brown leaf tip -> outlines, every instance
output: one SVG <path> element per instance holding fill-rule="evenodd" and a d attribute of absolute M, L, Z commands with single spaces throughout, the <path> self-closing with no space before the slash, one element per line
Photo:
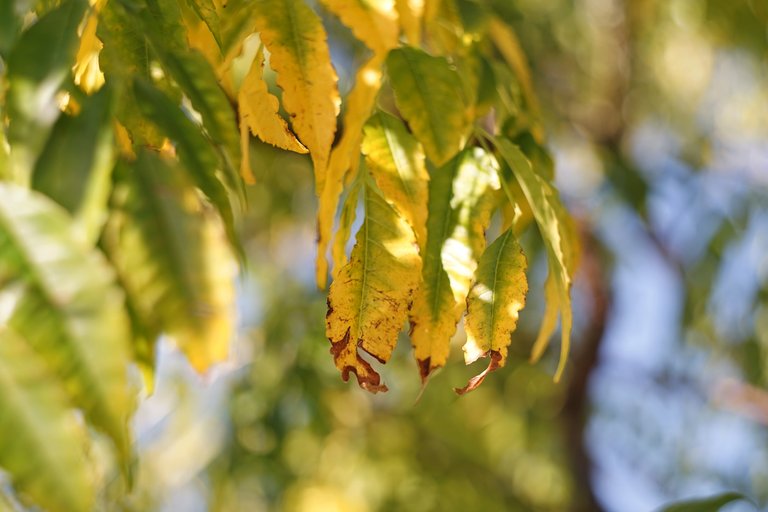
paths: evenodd
<path fill-rule="evenodd" d="M 502 355 L 497 350 L 491 350 L 482 357 L 487 357 L 490 353 L 491 360 L 488 366 L 484 371 L 470 379 L 465 387 L 461 388 L 454 388 L 454 391 L 459 395 L 463 395 L 478 388 L 482 383 L 488 374 L 501 367 Z"/>

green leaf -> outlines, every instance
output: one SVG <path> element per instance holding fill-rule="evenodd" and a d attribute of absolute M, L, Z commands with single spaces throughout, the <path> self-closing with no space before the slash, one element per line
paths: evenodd
<path fill-rule="evenodd" d="M 93 245 L 97 240 L 106 217 L 106 208 L 111 184 L 109 178 L 114 164 L 111 97 L 110 89 L 104 88 L 97 93 L 80 100 L 81 111 L 77 116 L 62 115 L 55 124 L 44 149 L 36 163 L 32 179 L 32 187 L 53 199 L 72 214 L 86 240 Z"/>
<path fill-rule="evenodd" d="M 481 357 L 491 357 L 491 362 L 486 370 L 470 380 L 467 386 L 456 391 L 461 394 L 472 390 L 481 384 L 487 374 L 505 364 L 512 333 L 516 330 L 519 311 L 524 307 L 528 287 L 525 272 L 527 264 L 521 248 L 510 228 L 488 247 L 480 260 L 476 273 L 476 279 L 467 297 L 467 314 L 465 318 L 465 328 L 467 335 L 467 340 L 464 346 L 465 361 L 468 365 Z"/>
<path fill-rule="evenodd" d="M 201 371 L 226 357 L 233 326 L 234 276 L 235 265 L 224 241 L 223 229 L 216 216 L 206 209 L 184 171 L 172 161 L 148 151 L 141 151 L 136 162 L 120 162 L 115 172 L 116 181 L 112 201 L 113 210 L 105 228 L 103 243 L 117 270 L 145 339 L 152 341 L 162 332 L 174 337 L 195 368 Z"/>
<path fill-rule="evenodd" d="M 8 184 L 0 184 L 0 286 L 18 283 L 22 291 L 9 316 L 8 324 L 31 345 L 34 350 L 48 361 L 54 371 L 62 377 L 76 405 L 84 409 L 88 419 L 113 439 L 125 461 L 129 452 L 127 423 L 132 407 L 127 380 L 127 367 L 129 359 L 128 324 L 121 291 L 115 286 L 113 273 L 99 252 L 92 250 L 74 235 L 72 221 L 63 209 L 41 194 Z"/>
<path fill-rule="evenodd" d="M 411 338 L 422 380 L 425 381 L 434 370 L 445 365 L 449 354 L 450 342 L 465 307 L 465 303 L 478 261 L 485 247 L 485 231 L 490 221 L 490 214 L 494 203 L 493 196 L 499 185 L 495 169 L 491 164 L 489 156 L 479 149 L 463 151 L 443 167 L 430 170 L 427 230 L 426 246 L 422 248 L 422 284 L 415 294 L 411 317 Z"/>
<path fill-rule="evenodd" d="M 156 124 L 176 145 L 176 151 L 181 162 L 189 172 L 196 185 L 208 198 L 222 217 L 230 243 L 235 251 L 240 251 L 239 239 L 235 230 L 234 217 L 228 194 L 215 172 L 221 165 L 217 154 L 198 126 L 191 121 L 172 100 L 145 80 L 136 80 L 134 84 L 134 92 L 144 114 Z"/>
<path fill-rule="evenodd" d="M 569 351 L 572 320 L 570 289 L 576 267 L 578 250 L 578 242 L 568 214 L 561 202 L 557 191 L 538 174 L 534 170 L 530 162 L 518 147 L 506 139 L 500 137 L 494 141 L 501 155 L 511 169 L 530 206 L 546 247 L 549 271 L 552 276 L 553 284 L 547 287 L 556 290 L 557 295 L 547 294 L 550 303 L 542 332 L 552 327 L 552 308 L 559 310 L 561 317 L 561 355 L 555 379 L 559 380 L 563 372 Z M 543 350 L 537 346 L 533 351 L 537 353 Z M 510 191 L 510 186 L 506 185 L 505 190 Z M 552 306 L 554 299 L 558 303 Z M 551 332 L 545 333 L 547 338 Z"/>
<path fill-rule="evenodd" d="M 82 20 L 87 4 L 84 0 L 65 0 L 59 6 L 45 14 L 21 36 L 8 57 L 6 111 L 9 120 L 7 136 L 11 149 L 11 174 L 24 183 L 28 180 L 35 161 L 44 145 L 50 130 L 59 115 L 57 96 L 71 72 L 78 47 L 77 29 Z"/>
<path fill-rule="evenodd" d="M 657 512 L 717 512 L 724 506 L 733 502 L 741 500 L 752 502 L 742 494 L 735 492 L 728 492 L 722 494 L 706 498 L 687 501 L 670 504 L 663 507 Z"/>
<path fill-rule="evenodd" d="M 413 292 L 418 282 L 421 265 L 413 231 L 409 225 L 382 196 L 372 183 L 366 183 L 363 192 L 365 215 L 349 262 L 343 267 L 330 287 L 326 320 L 326 334 L 332 345 L 331 352 L 344 380 L 348 380 L 350 373 L 354 373 L 360 386 L 371 392 L 386 391 L 387 387 L 381 383 L 379 374 L 358 353 L 358 347 L 382 363 L 389 360 L 406 317 Z"/>
<path fill-rule="evenodd" d="M 445 58 L 431 56 L 421 50 L 410 47 L 403 47 L 390 52 L 386 62 L 388 75 L 395 94 L 397 107 L 410 126 L 418 140 L 423 144 L 427 157 L 437 165 L 442 165 L 457 153 L 464 145 L 469 123 L 460 77 Z"/>
<path fill-rule="evenodd" d="M 31 349 L 25 340 L 7 328 L 0 327 L 0 465 L 8 471 L 17 490 L 24 498 L 52 512 L 86 512 L 92 509 L 95 493 L 82 450 L 85 446 L 86 437 L 71 408 L 61 382 L 51 370 L 45 358 Z"/>
<path fill-rule="evenodd" d="M 17 38 L 21 31 L 23 21 L 17 8 L 17 2 L 14 0 L 0 0 L 0 57 L 6 59 Z"/>

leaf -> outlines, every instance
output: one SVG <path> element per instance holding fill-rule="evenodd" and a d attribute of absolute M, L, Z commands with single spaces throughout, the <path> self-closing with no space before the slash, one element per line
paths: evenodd
<path fill-rule="evenodd" d="M 24 183 L 28 179 L 35 161 L 45 142 L 49 132 L 59 114 L 57 95 L 68 78 L 78 47 L 77 29 L 83 17 L 88 2 L 81 0 L 65 0 L 59 6 L 45 14 L 33 25 L 22 34 L 8 57 L 6 78 L 8 86 L 4 111 L 9 119 L 7 136 L 11 149 L 11 174 Z"/>
<path fill-rule="evenodd" d="M 406 317 L 413 292 L 418 282 L 421 264 L 412 228 L 368 182 L 363 190 L 363 202 L 365 206 L 365 217 L 349 262 L 343 267 L 330 287 L 326 320 L 326 334 L 330 341 L 335 363 L 345 381 L 354 373 L 360 386 L 371 392 L 386 391 L 387 387 L 380 382 L 380 376 L 358 352 L 358 347 L 382 363 L 386 363 L 390 357 Z"/>
<path fill-rule="evenodd" d="M 362 142 L 362 128 L 372 112 L 381 85 L 383 57 L 375 56 L 357 71 L 355 85 L 347 97 L 343 119 L 344 130 L 338 143 L 332 150 L 329 161 L 326 182 L 319 197 L 318 216 L 318 251 L 316 263 L 316 280 L 319 288 L 325 288 L 328 270 L 326 255 L 339 198 L 342 193 L 345 181 L 349 182 L 356 176 L 360 159 L 360 149 Z M 343 241 L 342 247 L 347 243 Z"/>
<path fill-rule="evenodd" d="M 55 124 L 46 145 L 36 163 L 32 179 L 32 187 L 53 199 L 73 215 L 79 231 L 90 245 L 95 245 L 106 218 L 107 203 L 110 191 L 110 177 L 114 161 L 112 121 L 112 99 L 111 90 L 103 89 L 97 93 L 80 101 L 80 112 L 77 116 L 62 115 Z"/>
<path fill-rule="evenodd" d="M 752 502 L 742 494 L 735 492 L 727 492 L 721 494 L 706 498 L 674 503 L 661 508 L 658 512 L 717 512 L 724 506 L 733 502 L 741 500 Z"/>
<path fill-rule="evenodd" d="M 438 166 L 444 164 L 460 150 L 465 142 L 469 121 L 464 103 L 460 77 L 444 57 L 433 57 L 418 49 L 410 47 L 402 47 L 390 52 L 386 62 L 388 75 L 395 94 L 397 106 L 418 140 L 423 144 L 427 157 Z"/>
<path fill-rule="evenodd" d="M 86 436 L 69 407 L 69 403 L 61 382 L 52 372 L 44 357 L 34 352 L 22 338 L 7 328 L 0 327 L 0 465 L 9 472 L 16 489 L 22 496 L 52 512 L 86 512 L 92 509 L 95 498 L 95 492 L 82 450 L 85 446 Z"/>
<path fill-rule="evenodd" d="M 408 43 L 414 46 L 418 46 L 421 44 L 422 20 L 424 9 L 424 0 L 395 0 L 395 4 L 401 28 L 405 34 Z"/>
<path fill-rule="evenodd" d="M 131 307 L 143 324 L 143 331 L 149 340 L 154 340 L 160 332 L 172 336 L 198 371 L 205 371 L 211 364 L 225 359 L 233 329 L 234 290 L 234 263 L 222 240 L 223 234 L 214 216 L 204 210 L 196 191 L 181 168 L 148 151 L 141 151 L 134 163 L 121 162 L 116 170 L 116 182 L 113 197 L 113 211 L 105 229 L 104 245 L 117 270 L 128 296 Z"/>
<path fill-rule="evenodd" d="M 15 0 L 0 0 L 0 58 L 7 59 L 9 53 L 22 29 L 23 21 L 21 16 L 17 9 L 17 5 Z"/>
<path fill-rule="evenodd" d="M 219 47 L 223 46 L 222 45 L 220 34 L 220 26 L 221 22 L 219 14 L 217 12 L 215 4 L 213 0 L 188 0 L 188 3 L 199 17 L 207 26 Z"/>
<path fill-rule="evenodd" d="M 465 355 L 465 361 L 468 365 L 481 357 L 491 356 L 491 362 L 487 370 L 469 382 L 466 387 L 456 390 L 460 395 L 474 389 L 481 384 L 486 375 L 497 368 L 504 366 L 512 334 L 516 328 L 519 311 L 524 307 L 528 287 L 525 272 L 527 264 L 521 248 L 514 235 L 513 230 L 509 229 L 487 248 L 480 260 L 476 273 L 476 279 L 467 297 L 467 314 L 465 318 L 465 328 L 467 335 L 467 340 L 463 348 Z"/>
<path fill-rule="evenodd" d="M 365 127 L 362 151 L 366 158 L 366 164 L 377 185 L 385 197 L 411 225 L 420 246 L 426 243 L 427 204 L 428 200 L 428 181 L 429 177 L 425 168 L 423 152 L 420 145 L 406 129 L 400 120 L 383 112 L 378 112 L 371 117 Z"/>
<path fill-rule="evenodd" d="M 64 210 L 42 195 L 16 186 L 0 183 L 0 285 L 13 280 L 21 284 L 23 291 L 9 317 L 8 325 L 28 342 L 33 349 L 48 361 L 54 371 L 64 379 L 68 391 L 77 406 L 83 408 L 88 419 L 113 439 L 124 461 L 129 453 L 127 421 L 133 407 L 127 382 L 128 348 L 128 323 L 123 304 L 123 295 L 115 285 L 113 273 L 100 253 L 89 249 L 74 236 L 72 223 Z"/>
<path fill-rule="evenodd" d="M 196 185 L 208 198 L 217 210 L 223 221 L 230 244 L 235 251 L 240 251 L 240 241 L 235 229 L 233 212 L 228 193 L 216 173 L 216 169 L 221 167 L 219 156 L 197 126 L 187 117 L 173 101 L 145 80 L 135 80 L 134 85 L 134 93 L 144 114 L 151 120 L 177 145 L 176 151 L 182 164 L 189 172 Z"/>
<path fill-rule="evenodd" d="M 397 46 L 398 42 L 399 29 L 394 8 L 394 0 L 321 0 L 322 5 L 339 18 L 345 26 L 351 29 L 353 35 L 376 54 L 383 54 Z"/>
<path fill-rule="evenodd" d="M 316 184 L 316 192 L 319 196 L 325 184 L 326 168 L 336 129 L 336 119 L 340 101 L 336 83 L 338 79 L 331 63 L 326 34 L 319 17 L 301 0 L 254 0 L 252 8 L 256 11 L 256 25 L 262 41 L 271 54 L 270 66 L 277 74 L 277 83 L 283 91 L 282 100 L 284 109 L 291 115 L 293 129 L 301 141 L 309 150 L 314 165 Z"/>
<path fill-rule="evenodd" d="M 426 246 L 422 249 L 423 264 L 421 285 L 415 294 L 411 318 L 411 339 L 423 383 L 434 370 L 445 365 L 449 354 L 450 341 L 456 330 L 456 326 L 465 308 L 465 303 L 478 261 L 485 247 L 485 230 L 488 226 L 493 205 L 492 195 L 500 186 L 489 156 L 479 148 L 463 151 L 442 168 L 433 169 L 430 173 Z"/>
<path fill-rule="evenodd" d="M 263 78 L 264 56 L 262 47 L 260 48 L 248 72 L 244 78 L 238 96 L 238 100 L 241 123 L 245 123 L 253 134 L 265 142 L 277 147 L 298 153 L 307 153 L 307 149 L 298 141 L 286 122 L 279 114 L 279 102 L 277 98 L 269 93 L 267 84 Z"/>
<path fill-rule="evenodd" d="M 79 48 L 77 52 L 75 64 L 73 68 L 75 84 L 79 85 L 86 93 L 91 94 L 99 89 L 104 83 L 104 76 L 99 67 L 99 54 L 103 46 L 101 42 L 96 36 L 98 21 L 98 13 L 94 10 L 89 15 L 80 37 Z"/>
<path fill-rule="evenodd" d="M 547 252 L 549 270 L 554 284 L 549 287 L 557 290 L 557 307 L 561 315 L 561 352 L 560 361 L 555 376 L 556 382 L 560 379 L 566 363 L 570 345 L 570 333 L 572 325 L 572 314 L 570 296 L 570 289 L 576 266 L 578 246 L 573 229 L 569 224 L 567 212 L 560 201 L 557 191 L 534 171 L 531 164 L 519 148 L 504 138 L 499 138 L 494 141 L 501 155 L 511 169 L 529 204 L 542 236 Z M 548 306 L 542 333 L 551 328 L 552 306 Z M 539 341 L 535 350 L 536 355 L 543 350 Z"/>
<path fill-rule="evenodd" d="M 346 245 L 356 218 L 360 187 L 354 183 L 345 200 L 343 205 L 338 229 L 334 237 L 332 248 L 333 269 L 334 271 L 333 278 L 336 279 L 340 271 L 347 262 L 346 251 Z"/>

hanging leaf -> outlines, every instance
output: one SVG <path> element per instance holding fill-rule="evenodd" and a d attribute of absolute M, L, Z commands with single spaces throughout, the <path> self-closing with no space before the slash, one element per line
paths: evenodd
<path fill-rule="evenodd" d="M 409 44 L 413 46 L 419 46 L 421 43 L 422 20 L 424 9 L 424 0 L 395 0 L 395 4 L 401 27 Z"/>
<path fill-rule="evenodd" d="M 421 264 L 413 232 L 408 224 L 371 184 L 367 183 L 363 189 L 363 201 L 365 208 L 365 217 L 349 262 L 343 267 L 330 287 L 326 320 L 326 334 L 332 345 L 331 352 L 344 380 L 349 380 L 349 373 L 354 373 L 360 386 L 371 392 L 386 391 L 387 387 L 381 383 L 380 376 L 358 352 L 358 347 L 382 363 L 389 360 L 406 317 L 413 292 L 418 282 Z"/>
<path fill-rule="evenodd" d="M 132 407 L 127 381 L 128 349 L 128 324 L 123 305 L 123 295 L 115 285 L 112 271 L 98 252 L 91 250 L 74 236 L 72 223 L 65 211 L 41 194 L 7 184 L 0 184 L 0 284 L 14 278 L 24 287 L 9 316 L 8 325 L 28 342 L 63 380 L 76 405 L 83 408 L 88 419 L 113 439 L 124 461 L 129 457 L 127 421 Z"/>
<path fill-rule="evenodd" d="M 22 496 L 52 512 L 86 512 L 94 509 L 95 491 L 82 451 L 85 447 L 86 437 L 73 412 L 61 382 L 51 370 L 49 363 L 43 356 L 33 351 L 21 337 L 7 328 L 0 327 L 0 464 L 10 475 L 16 489 Z"/>
<path fill-rule="evenodd" d="M 337 77 L 331 63 L 326 34 L 319 17 L 301 0 L 255 0 L 252 7 L 256 14 L 256 25 L 262 41 L 271 54 L 270 66 L 277 74 L 277 83 L 283 90 L 282 100 L 284 109 L 291 115 L 293 129 L 301 141 L 309 150 L 314 165 L 317 195 L 321 193 L 325 183 L 326 168 L 336 129 L 336 118 L 340 102 L 336 83 Z"/>
<path fill-rule="evenodd" d="M 395 94 L 397 106 L 418 140 L 423 144 L 427 157 L 437 165 L 442 165 L 457 153 L 465 143 L 469 122 L 461 85 L 461 79 L 445 58 L 430 56 L 421 50 L 410 47 L 402 47 L 390 52 L 386 62 L 388 75 Z"/>
<path fill-rule="evenodd" d="M 234 276 L 234 263 L 222 240 L 223 234 L 216 218 L 204 209 L 192 184 L 188 182 L 182 169 L 148 151 L 141 151 L 134 163 L 121 162 L 116 170 L 116 182 L 113 197 L 113 211 L 105 229 L 104 244 L 126 290 L 132 308 L 143 322 L 142 329 L 148 339 L 153 340 L 162 332 L 172 336 L 198 371 L 204 371 L 212 364 L 225 359 L 233 328 Z"/>
<path fill-rule="evenodd" d="M 340 271 L 348 261 L 346 255 L 346 246 L 350 236 L 351 230 L 356 218 L 360 187 L 357 183 L 352 185 L 343 205 L 338 229 L 334 237 L 332 248 L 333 270 L 333 278 L 336 279 Z"/>
<path fill-rule="evenodd" d="M 326 182 L 319 197 L 318 214 L 318 250 L 316 264 L 316 281 L 320 289 L 325 288 L 328 271 L 326 255 L 339 198 L 343 192 L 344 183 L 352 180 L 356 175 L 360 158 L 360 149 L 362 142 L 362 128 L 372 112 L 381 85 L 383 57 L 374 56 L 358 70 L 354 87 L 346 98 L 346 108 L 343 118 L 344 130 L 339 142 L 332 150 L 329 161 Z M 346 240 L 340 244 L 344 247 Z M 334 273 L 339 270 L 335 266 Z"/>
<path fill-rule="evenodd" d="M 65 0 L 59 6 L 45 14 L 22 34 L 8 57 L 6 78 L 8 86 L 5 101 L 5 112 L 9 119 L 7 136 L 11 149 L 11 174 L 22 182 L 27 182 L 37 156 L 44 146 L 48 134 L 59 114 L 57 96 L 69 76 L 78 47 L 77 29 L 83 17 L 88 3 L 83 0 Z"/>
<path fill-rule="evenodd" d="M 559 309 L 561 317 L 561 353 L 560 360 L 554 379 L 559 380 L 564 370 L 570 346 L 570 336 L 572 324 L 572 315 L 570 295 L 570 289 L 577 261 L 578 242 L 573 231 L 569 226 L 568 214 L 561 203 L 556 190 L 533 170 L 530 162 L 516 145 L 503 138 L 498 138 L 495 142 L 502 157 L 511 169 L 530 206 L 546 246 L 549 270 L 554 284 L 549 285 L 550 291 L 546 295 L 551 295 L 557 289 L 557 306 L 548 306 L 542 331 L 545 336 L 551 335 L 553 308 Z M 539 354 L 543 349 L 538 341 L 534 354 Z"/>
<path fill-rule="evenodd" d="M 53 199 L 73 215 L 79 231 L 90 245 L 95 245 L 105 221 L 110 185 L 110 177 L 114 161 L 114 154 L 112 124 L 112 96 L 110 90 L 104 89 L 92 96 L 80 100 L 80 111 L 77 116 L 62 115 L 55 124 L 46 145 L 37 161 L 32 178 L 32 187 Z"/>
<path fill-rule="evenodd" d="M 361 41 L 376 54 L 383 54 L 397 46 L 399 29 L 393 0 L 321 0 L 322 5 L 339 18 L 343 24 L 349 28 L 357 39 Z"/>
<path fill-rule="evenodd" d="M 488 226 L 494 202 L 493 195 L 499 187 L 498 178 L 489 156 L 479 148 L 463 151 L 442 168 L 434 169 L 430 172 L 426 247 L 423 248 L 422 284 L 415 294 L 411 319 L 411 338 L 422 381 L 426 380 L 434 370 L 445 365 L 449 353 L 450 341 L 456 330 L 456 326 L 465 308 L 465 303 L 478 261 L 485 247 L 485 231 Z"/>
<path fill-rule="evenodd" d="M 104 76 L 99 67 L 99 54 L 103 46 L 100 40 L 96 37 L 96 33 L 98 24 L 98 12 L 95 10 L 89 14 L 79 42 L 79 48 L 77 52 L 75 64 L 73 68 L 75 84 L 81 87 L 82 90 L 89 94 L 96 92 L 104 83 Z M 97 5 L 105 3 L 99 1 Z"/>
<path fill-rule="evenodd" d="M 307 149 L 298 141 L 286 122 L 279 114 L 279 100 L 269 92 L 267 84 L 263 79 L 264 57 L 263 48 L 260 48 L 248 72 L 243 80 L 238 97 L 240 117 L 240 122 L 245 124 L 253 134 L 265 142 L 283 149 L 300 153 L 307 153 Z"/>
<path fill-rule="evenodd" d="M 428 175 L 425 167 L 423 153 L 419 144 L 408 132 L 400 120 L 383 112 L 378 112 L 369 120 L 364 129 L 364 137 L 362 151 L 366 158 L 366 164 L 377 185 L 386 198 L 411 225 L 420 246 L 426 243 L 427 206 L 428 198 Z"/>
<path fill-rule="evenodd" d="M 456 390 L 460 395 L 474 389 L 481 384 L 486 375 L 497 368 L 504 366 L 512 334 L 516 328 L 519 311 L 524 307 L 528 287 L 525 272 L 527 264 L 521 248 L 510 228 L 488 247 L 480 260 L 476 273 L 476 279 L 467 297 L 467 315 L 464 322 L 468 340 L 464 346 L 465 361 L 468 365 L 481 357 L 492 357 L 488 369 L 469 381 L 466 387 Z"/>

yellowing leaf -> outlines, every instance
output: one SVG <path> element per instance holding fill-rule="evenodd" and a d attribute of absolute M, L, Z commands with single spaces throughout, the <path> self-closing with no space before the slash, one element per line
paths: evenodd
<path fill-rule="evenodd" d="M 572 323 L 572 313 L 570 295 L 570 289 L 578 257 L 578 243 L 572 225 L 555 189 L 535 172 L 530 162 L 516 145 L 503 138 L 499 138 L 495 141 L 500 153 L 511 169 L 530 206 L 546 247 L 551 283 L 544 289 L 550 301 L 557 291 L 557 305 L 548 305 L 540 339 L 547 339 L 551 333 L 553 312 L 557 308 L 561 315 L 561 357 L 554 379 L 559 380 L 565 367 L 570 346 L 570 338 Z M 541 354 L 543 341 L 537 341 L 534 355 Z"/>
<path fill-rule="evenodd" d="M 426 380 L 434 370 L 445 365 L 449 354 L 450 342 L 465 306 L 465 302 L 478 261 L 485 247 L 485 230 L 489 224 L 493 203 L 493 195 L 499 186 L 496 172 L 488 155 L 479 149 L 465 150 L 443 167 L 430 172 L 426 246 L 422 248 L 422 283 L 415 295 L 411 317 L 411 338 L 422 381 Z"/>
<path fill-rule="evenodd" d="M 351 29 L 355 37 L 361 41 L 376 54 L 386 53 L 390 49 L 397 46 L 399 29 L 393 0 L 320 0 L 323 5 L 340 19 L 344 25 Z"/>
<path fill-rule="evenodd" d="M 306 153 L 307 149 L 298 141 L 286 122 L 279 114 L 279 103 L 277 98 L 269 93 L 267 84 L 263 78 L 264 57 L 262 48 L 260 49 L 243 81 L 238 95 L 238 99 L 241 123 L 245 123 L 254 135 L 274 146 L 299 153 Z"/>
<path fill-rule="evenodd" d="M 433 57 L 418 49 L 410 47 L 402 47 L 390 52 L 386 62 L 388 74 L 395 93 L 397 107 L 413 131 L 417 139 L 423 144 L 427 157 L 438 166 L 444 164 L 461 149 L 465 141 L 469 122 L 459 75 L 446 59 L 439 57 Z"/>
<path fill-rule="evenodd" d="M 337 77 L 332 65 L 325 31 L 319 18 L 302 0 L 254 0 L 251 7 L 256 13 L 256 25 L 263 43 L 270 52 L 270 66 L 277 74 L 277 83 L 283 90 L 282 100 L 284 108 L 291 116 L 292 127 L 302 143 L 308 148 L 314 165 L 317 195 L 321 193 L 324 185 L 327 164 L 336 129 L 336 118 L 340 102 L 336 83 Z"/>
<path fill-rule="evenodd" d="M 354 87 L 347 97 L 344 115 L 344 130 L 339 142 L 332 150 L 328 167 L 326 183 L 319 197 L 318 216 L 318 251 L 316 263 L 316 278 L 319 289 L 325 288 L 328 270 L 326 256 L 335 214 L 345 181 L 349 182 L 356 175 L 360 158 L 360 150 L 363 126 L 371 114 L 381 85 L 383 56 L 375 56 L 358 70 Z M 346 244 L 345 240 L 341 243 L 342 247 Z"/>
<path fill-rule="evenodd" d="M 426 243 L 427 231 L 428 174 L 425 167 L 423 154 L 420 145 L 411 135 L 400 120 L 383 112 L 378 112 L 369 120 L 364 129 L 364 136 L 362 151 L 366 158 L 366 164 L 377 185 L 385 197 L 411 225 L 420 246 Z"/>
<path fill-rule="evenodd" d="M 422 20 L 424 9 L 424 0 L 395 0 L 395 4 L 401 27 L 409 44 L 415 46 L 419 46 L 421 42 Z"/>
<path fill-rule="evenodd" d="M 103 46 L 100 40 L 96 36 L 96 31 L 98 23 L 98 12 L 93 12 L 88 17 L 84 28 L 80 37 L 80 45 L 76 57 L 76 62 L 73 68 L 75 83 L 81 87 L 86 93 L 91 94 L 100 88 L 104 83 L 104 76 L 99 67 L 99 53 Z"/>
<path fill-rule="evenodd" d="M 465 328 L 467 335 L 467 340 L 464 346 L 465 361 L 468 365 L 481 357 L 491 356 L 491 362 L 487 370 L 471 380 L 464 388 L 456 391 L 461 394 L 471 391 L 481 384 L 487 374 L 497 368 L 504 366 L 512 333 L 516 328 L 519 311 L 524 307 L 528 287 L 525 272 L 527 264 L 521 248 L 514 236 L 513 231 L 509 229 L 490 245 L 480 260 L 476 274 L 476 279 L 467 297 L 467 314 L 465 318 Z"/>
<path fill-rule="evenodd" d="M 381 383 L 380 376 L 358 352 L 358 347 L 385 364 L 390 357 L 406 317 L 413 292 L 418 282 L 421 263 L 412 229 L 369 183 L 363 189 L 365 214 L 350 261 L 344 266 L 330 288 L 326 321 L 326 334 L 330 341 L 335 363 L 345 381 L 354 373 L 360 386 L 372 392 L 386 391 L 386 386 Z"/>

